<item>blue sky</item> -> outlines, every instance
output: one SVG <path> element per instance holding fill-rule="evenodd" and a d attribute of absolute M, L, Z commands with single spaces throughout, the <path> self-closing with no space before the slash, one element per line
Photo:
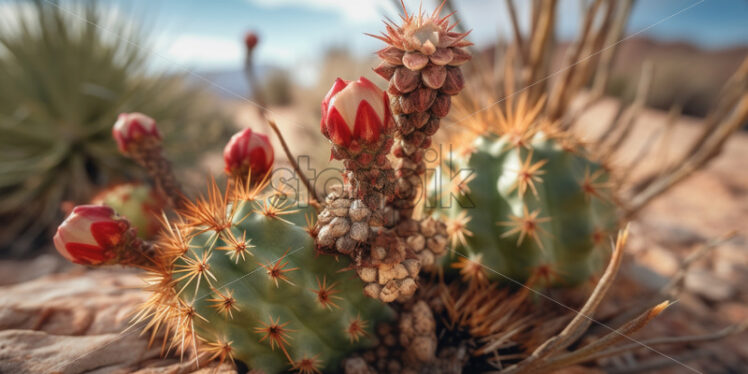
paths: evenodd
<path fill-rule="evenodd" d="M 128 13 L 145 20 L 154 37 L 160 56 L 153 61 L 157 67 L 169 69 L 222 70 L 239 68 L 243 57 L 242 36 L 247 29 L 257 30 L 262 39 L 258 52 L 259 63 L 266 64 L 288 65 L 311 63 L 319 56 L 319 52 L 331 46 L 344 45 L 359 54 L 372 53 L 382 43 L 362 34 L 376 32 L 383 28 L 380 20 L 383 15 L 396 16 L 396 9 L 390 0 L 107 0 Z M 662 22 L 642 33 L 663 40 L 686 40 L 708 48 L 718 48 L 735 45 L 748 45 L 748 0 L 638 0 L 627 30 L 630 34 Z M 493 42 L 498 35 L 509 37 L 509 27 L 503 0 L 454 0 L 463 23 L 473 29 L 472 40 L 481 45 Z M 557 26 L 562 37 L 574 36 L 579 23 L 579 0 L 560 0 L 562 18 Z M 520 16 L 526 16 L 528 1 L 519 0 Z M 425 9 L 432 9 L 436 0 L 423 0 Z M 420 1 L 405 1 L 411 10 L 417 8 Z M 691 5 L 690 9 L 677 13 Z"/>

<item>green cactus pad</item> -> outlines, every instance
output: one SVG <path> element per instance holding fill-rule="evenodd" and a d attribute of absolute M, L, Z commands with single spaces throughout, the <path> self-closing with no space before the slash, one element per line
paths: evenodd
<path fill-rule="evenodd" d="M 369 345 L 377 322 L 392 318 L 392 311 L 385 305 L 363 295 L 363 283 L 350 271 L 340 271 L 348 265 L 345 259 L 316 254 L 313 239 L 302 227 L 287 220 L 286 216 L 298 221 L 298 214 L 284 214 L 268 207 L 269 200 L 265 198 L 254 201 L 240 201 L 225 229 L 219 233 L 206 227 L 204 232 L 193 236 L 188 243 L 188 250 L 175 261 L 171 275 L 177 295 L 184 305 L 194 308 L 194 331 L 208 347 L 230 347 L 231 356 L 246 363 L 251 369 L 260 369 L 269 374 L 312 367 L 319 369 L 337 370 L 341 359 L 353 351 Z M 242 242 L 247 245 L 244 251 L 236 245 Z"/>
<path fill-rule="evenodd" d="M 546 279 L 546 285 L 561 286 L 575 286 L 585 281 L 602 268 L 608 252 L 607 239 L 617 226 L 616 208 L 612 201 L 608 175 L 601 165 L 586 158 L 578 151 L 567 149 L 558 141 L 539 131 L 532 138 L 522 144 L 516 144 L 495 136 L 480 137 L 474 143 L 471 153 L 465 157 L 452 159 L 435 173 L 431 203 L 438 214 L 447 216 L 451 229 L 465 227 L 461 230 L 464 240 L 455 240 L 457 253 L 452 255 L 447 262 L 454 262 L 461 259 L 460 253 L 485 265 L 485 277 L 507 283 L 526 282 L 534 273 Z M 458 189 L 452 187 L 461 180 L 467 181 Z"/>

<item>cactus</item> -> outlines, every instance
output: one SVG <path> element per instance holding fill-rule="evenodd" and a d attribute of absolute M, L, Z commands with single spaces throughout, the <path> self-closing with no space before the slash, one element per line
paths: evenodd
<path fill-rule="evenodd" d="M 127 218 L 135 229 L 139 237 L 143 239 L 149 239 L 154 237 L 160 229 L 159 217 L 163 208 L 165 207 L 165 203 L 155 191 L 148 185 L 139 183 L 122 183 L 107 188 L 98 193 L 91 201 L 92 204 L 109 206 L 117 213 Z"/>
<path fill-rule="evenodd" d="M 505 118 L 500 112 L 492 119 L 500 123 L 488 124 L 488 128 L 499 127 L 498 135 L 485 135 L 478 137 L 462 156 L 454 154 L 435 175 L 433 197 L 439 196 L 439 202 L 432 201 L 438 212 L 449 217 L 447 224 L 453 245 L 467 252 L 467 257 L 457 256 L 452 266 L 460 269 L 465 277 L 487 280 L 507 280 L 526 281 L 536 274 L 534 281 L 557 286 L 571 286 L 586 281 L 605 264 L 607 236 L 616 230 L 617 212 L 613 203 L 608 174 L 602 165 L 591 160 L 569 136 L 557 130 L 557 126 L 537 118 L 533 111 L 520 111 Z M 490 271 L 481 266 L 468 266 L 472 263 L 484 264 Z"/>
<path fill-rule="evenodd" d="M 334 368 L 345 355 L 368 344 L 376 322 L 388 319 L 392 314 L 386 306 L 364 296 L 362 292 L 363 284 L 351 273 L 341 271 L 347 264 L 331 256 L 321 256 L 314 250 L 314 240 L 308 231 L 283 219 L 290 211 L 269 203 L 267 197 L 239 188 L 223 196 L 214 184 L 209 198 L 187 203 L 180 217 L 183 224 L 173 224 L 157 245 L 161 253 L 153 280 L 154 293 L 140 314 L 141 320 L 151 320 L 150 326 L 168 325 L 175 335 L 172 344 L 187 344 L 196 338 L 216 358 L 241 360 L 253 368 L 274 373 L 292 369 L 310 373 L 325 368 Z"/>

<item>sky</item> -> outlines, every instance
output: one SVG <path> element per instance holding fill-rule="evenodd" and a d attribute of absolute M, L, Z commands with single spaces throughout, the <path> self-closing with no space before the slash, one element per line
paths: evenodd
<path fill-rule="evenodd" d="M 220 70 L 239 67 L 243 58 L 242 36 L 246 30 L 256 30 L 262 39 L 257 54 L 259 63 L 289 66 L 314 61 L 325 48 L 344 45 L 357 54 L 371 53 L 381 46 L 380 42 L 363 34 L 377 32 L 383 29 L 381 21 L 383 16 L 397 17 L 397 9 L 392 0 L 108 0 L 134 15 L 145 16 L 147 25 L 153 29 L 161 57 L 155 64 L 167 68 L 174 65 L 199 70 Z M 627 31 L 632 34 L 638 32 L 662 40 L 683 40 L 692 42 L 703 47 L 714 48 L 748 44 L 748 0 L 638 0 L 635 6 Z M 462 22 L 474 30 L 471 39 L 479 45 L 491 44 L 499 34 L 505 38 L 511 36 L 503 0 L 453 0 Z M 560 0 L 561 17 L 558 28 L 561 37 L 572 37 L 578 28 L 580 11 L 578 0 Z M 517 1 L 521 18 L 528 19 L 528 1 Z M 434 9 L 436 0 L 424 0 L 424 9 Z M 413 10 L 420 5 L 420 1 L 406 1 L 406 5 Z"/>
<path fill-rule="evenodd" d="M 383 31 L 382 16 L 397 18 L 398 11 L 393 0 L 101 0 L 138 21 L 153 39 L 154 56 L 153 63 L 156 69 L 178 71 L 184 69 L 199 71 L 236 70 L 240 68 L 244 57 L 242 37 L 247 30 L 256 30 L 261 39 L 256 55 L 260 65 L 299 66 L 311 66 L 325 49 L 337 46 L 345 46 L 358 55 L 371 53 L 381 47 L 381 42 L 363 34 Z M 748 44 L 748 0 L 637 0 L 627 31 L 629 34 L 636 33 L 667 41 L 689 41 L 700 46 L 713 49 Z M 479 46 L 494 42 L 498 36 L 509 39 L 511 31 L 503 0 L 453 0 L 462 21 L 468 28 L 472 28 L 471 40 Z M 561 18 L 556 25 L 560 36 L 565 39 L 574 36 L 580 22 L 579 0 L 559 0 Z M 520 0 L 516 2 L 522 19 L 529 19 L 529 1 Z M 411 0 L 405 2 L 411 11 L 417 9 L 421 0 Z M 433 9 L 437 0 L 423 0 L 424 9 Z M 10 0 L 0 0 L 0 5 Z"/>

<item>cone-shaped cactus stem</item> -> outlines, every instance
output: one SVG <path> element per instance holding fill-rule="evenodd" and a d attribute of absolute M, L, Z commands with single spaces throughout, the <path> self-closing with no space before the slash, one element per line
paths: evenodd
<path fill-rule="evenodd" d="M 61 255 L 73 263 L 94 266 L 119 264 L 130 266 L 147 267 L 153 258 L 151 245 L 137 238 L 135 231 L 126 218 L 118 216 L 111 207 L 96 205 L 84 205 L 75 207 L 70 214 L 58 228 L 54 240 L 55 247 Z"/>
<path fill-rule="evenodd" d="M 155 120 L 141 113 L 121 113 L 112 130 L 112 134 L 118 145 L 120 152 L 124 155 L 131 158 L 146 170 L 155 183 L 157 189 L 164 199 L 173 207 L 181 207 L 184 197 L 178 182 L 172 171 L 171 164 L 163 154 L 162 143 L 162 138 L 157 128 Z"/>
<path fill-rule="evenodd" d="M 399 220 L 407 220 L 412 216 L 417 194 L 422 187 L 421 176 L 425 172 L 424 153 L 431 145 L 431 136 L 438 130 L 441 118 L 447 115 L 450 108 L 451 96 L 458 94 L 464 86 L 464 79 L 458 66 L 470 59 L 470 54 L 463 48 L 473 44 L 463 39 L 468 35 L 452 31 L 455 25 L 450 23 L 450 16 L 440 17 L 441 6 L 430 15 L 404 13 L 402 26 L 387 22 L 387 32 L 375 37 L 389 44 L 377 53 L 383 62 L 373 71 L 389 81 L 390 106 L 394 116 L 397 140 L 393 154 L 401 160 L 396 166 L 398 178 L 394 205 L 399 212 Z"/>
<path fill-rule="evenodd" d="M 274 152 L 267 135 L 252 131 L 251 129 L 246 129 L 234 134 L 225 147 L 223 153 L 226 173 L 246 183 L 249 176 L 250 183 L 255 184 L 263 180 L 272 170 L 274 159 Z"/>

